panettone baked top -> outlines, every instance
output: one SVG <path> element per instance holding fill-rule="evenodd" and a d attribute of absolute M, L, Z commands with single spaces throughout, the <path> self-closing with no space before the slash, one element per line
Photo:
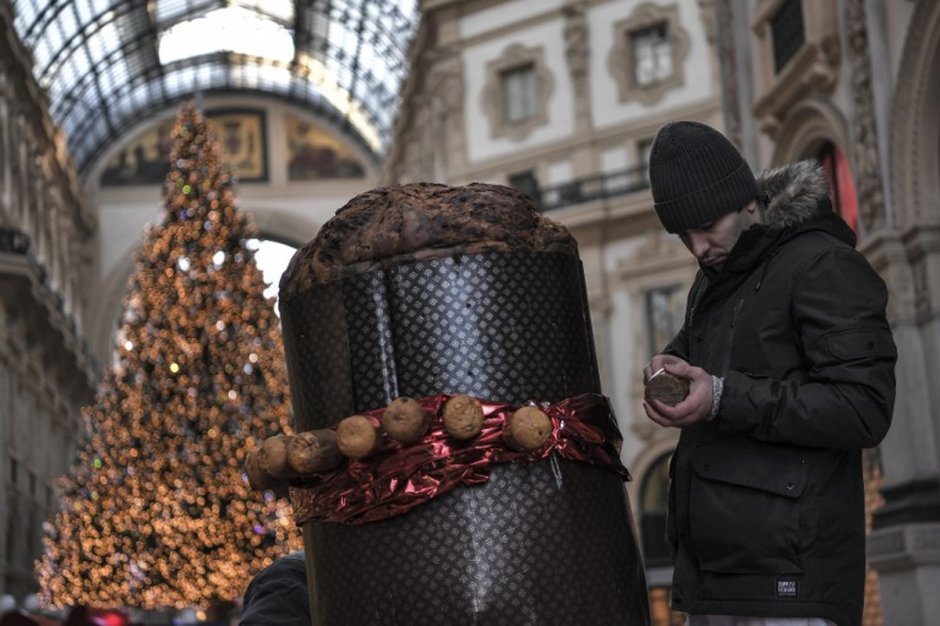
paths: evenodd
<path fill-rule="evenodd" d="M 577 244 L 565 227 L 541 215 L 529 197 L 516 189 L 499 185 L 478 183 L 457 187 L 428 183 L 411 183 L 374 189 L 354 197 L 325 224 L 316 237 L 294 255 L 280 282 L 280 298 L 287 299 L 316 285 L 333 281 L 343 276 L 428 258 L 495 251 L 525 250 L 564 253 L 577 256 Z"/>

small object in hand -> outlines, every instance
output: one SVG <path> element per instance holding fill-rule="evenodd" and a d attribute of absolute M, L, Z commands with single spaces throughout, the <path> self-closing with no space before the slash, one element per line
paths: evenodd
<path fill-rule="evenodd" d="M 399 397 L 392 401 L 385 409 L 382 416 L 382 426 L 385 432 L 392 438 L 406 444 L 414 443 L 422 439 L 428 430 L 429 418 L 417 401 L 408 397 Z"/>
<path fill-rule="evenodd" d="M 445 429 L 450 436 L 459 440 L 468 440 L 478 436 L 482 429 L 484 418 L 484 412 L 481 404 L 477 399 L 464 395 L 458 395 L 451 398 L 444 404 L 442 414 Z"/>
<path fill-rule="evenodd" d="M 318 430 L 302 432 L 293 437 L 287 448 L 288 463 L 293 470 L 300 474 L 306 474 L 330 470 L 337 466 L 343 458 L 336 443 L 336 432 L 330 429 L 322 429 Z"/>
<path fill-rule="evenodd" d="M 525 406 L 518 409 L 509 416 L 506 434 L 507 445 L 517 450 L 528 451 L 535 450 L 543 446 L 551 434 L 552 430 L 552 421 L 543 411 L 533 406 Z"/>
<path fill-rule="evenodd" d="M 678 404 L 688 396 L 689 390 L 689 380 L 666 372 L 664 368 L 661 368 L 645 382 L 644 398 L 648 401 L 653 399 L 658 400 L 670 406 L 674 406 Z"/>
<path fill-rule="evenodd" d="M 336 441 L 338 449 L 344 456 L 354 459 L 361 459 L 373 453 L 380 447 L 381 439 L 379 430 L 367 416 L 355 415 L 342 419 L 337 426 L 336 433 Z"/>

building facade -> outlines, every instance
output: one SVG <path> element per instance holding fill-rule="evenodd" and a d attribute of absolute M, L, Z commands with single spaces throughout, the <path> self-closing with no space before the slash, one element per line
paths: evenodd
<path fill-rule="evenodd" d="M 658 128 L 671 119 L 696 119 L 720 128 L 723 124 L 721 75 L 716 42 L 715 10 L 708 2 L 514 0 L 507 2 L 430 0 L 421 3 L 422 17 L 411 52 L 411 70 L 403 90 L 403 102 L 383 172 L 385 183 L 430 180 L 455 184 L 482 181 L 511 185 L 526 191 L 546 215 L 566 225 L 578 241 L 585 273 L 603 390 L 610 397 L 625 440 L 622 456 L 634 479 L 627 485 L 644 551 L 655 624 L 669 624 L 680 618 L 667 609 L 671 570 L 665 539 L 666 468 L 679 433 L 656 426 L 642 412 L 642 370 L 650 357 L 664 346 L 683 322 L 685 295 L 698 267 L 677 238 L 665 235 L 653 211 L 647 176 L 647 154 Z"/>
<path fill-rule="evenodd" d="M 223 158 L 236 173 L 238 206 L 252 217 L 259 238 L 298 247 L 313 238 L 322 224 L 351 197 L 376 185 L 380 160 L 397 103 L 397 87 L 416 12 L 407 2 L 367 3 L 345 8 L 326 3 L 180 3 L 163 0 L 150 2 L 17 0 L 0 3 L 0 456 L 0 596 L 12 595 L 20 605 L 36 590 L 34 563 L 41 555 L 43 524 L 57 505 L 54 480 L 68 472 L 85 432 L 81 409 L 93 402 L 95 387 L 112 360 L 135 256 L 145 230 L 161 221 L 163 181 L 169 165 L 170 132 L 180 103 L 195 99 L 213 123 Z M 245 38 L 246 29 L 266 35 L 259 39 Z M 292 72 L 282 69 L 292 57 Z"/>
<path fill-rule="evenodd" d="M 148 83 L 142 103 L 95 135 L 94 123 L 67 116 L 71 99 L 54 100 L 32 78 L 43 28 L 54 17 L 30 0 L 17 0 L 18 19 L 8 2 L 0 4 L 0 325 L 0 537 L 0 593 L 28 593 L 41 521 L 52 506 L 53 477 L 64 472 L 81 428 L 79 407 L 89 401 L 98 374 L 94 362 L 108 363 L 141 229 L 159 218 L 164 131 L 179 101 L 199 94 L 229 154 L 240 166 L 239 205 L 253 215 L 261 236 L 300 246 L 350 197 L 375 185 L 422 180 L 455 184 L 482 181 L 513 185 L 528 192 L 546 214 L 566 225 L 578 240 L 587 282 L 603 389 L 610 396 L 625 440 L 622 457 L 634 477 L 627 487 L 641 537 L 656 626 L 682 623 L 667 607 L 671 572 L 663 534 L 668 461 L 679 433 L 657 427 L 641 411 L 642 367 L 679 327 L 696 264 L 678 240 L 663 233 L 653 211 L 646 171 L 647 152 L 658 127 L 672 119 L 695 119 L 723 129 L 757 170 L 802 158 L 818 158 L 829 173 L 834 204 L 859 235 L 859 247 L 886 280 L 890 291 L 889 315 L 900 353 L 895 421 L 885 442 L 865 457 L 871 522 L 865 625 L 930 625 L 940 610 L 940 387 L 932 383 L 940 363 L 940 2 L 920 0 L 420 0 L 421 19 L 405 59 L 380 47 L 409 25 L 388 3 L 379 3 L 387 29 L 370 27 L 360 12 L 365 3 L 274 3 L 268 12 L 239 2 L 284 29 L 296 26 L 292 76 L 287 83 L 238 82 L 242 76 L 280 77 L 255 56 L 205 56 L 177 59 L 163 69 L 181 72 L 176 82 Z M 343 89 L 323 79 L 320 62 L 345 51 L 310 42 L 357 33 L 372 44 L 389 74 L 411 67 L 400 89 L 401 106 L 392 126 L 393 99 L 371 102 L 367 87 L 380 94 L 390 88 L 349 58 L 342 70 L 355 77 Z M 155 2 L 119 13 L 113 22 L 141 39 L 122 44 L 120 55 L 149 51 L 148 33 L 209 16 L 209 8 Z M 216 68 L 221 57 L 227 82 L 202 84 L 184 72 Z M 124 93 L 117 89 L 88 110 L 122 111 Z M 307 96 L 307 89 L 348 98 L 343 110 Z M 32 24 L 17 36 L 14 19 Z"/>
<path fill-rule="evenodd" d="M 834 204 L 859 235 L 859 247 L 887 282 L 890 297 L 888 315 L 899 351 L 897 399 L 892 427 L 878 450 L 868 458 L 869 476 L 881 485 L 870 501 L 874 508 L 867 556 L 872 570 L 868 591 L 869 609 L 880 603 L 883 616 L 866 609 L 866 624 L 931 624 L 940 610 L 940 489 L 940 392 L 932 381 L 940 369 L 940 248 L 937 244 L 940 224 L 940 108 L 940 3 L 925 1 L 825 0 L 814 2 L 791 0 L 762 0 L 743 3 L 715 0 L 719 26 L 729 34 L 721 48 L 726 126 L 754 163 L 767 165 L 816 156 L 829 172 Z"/>
<path fill-rule="evenodd" d="M 649 423 L 640 407 L 642 366 L 677 329 L 695 264 L 676 240 L 660 233 L 644 172 L 649 142 L 663 121 L 693 118 L 723 129 L 757 170 L 804 158 L 817 158 L 828 172 L 834 205 L 859 235 L 859 246 L 888 283 L 891 299 L 889 315 L 900 351 L 898 396 L 893 428 L 881 447 L 866 454 L 871 529 L 865 624 L 928 624 L 940 610 L 934 590 L 940 582 L 937 502 L 940 424 L 936 386 L 928 382 L 939 371 L 937 238 L 940 137 L 936 105 L 940 84 L 940 5 L 933 2 L 857 0 L 700 0 L 696 2 L 426 0 L 414 47 L 395 138 L 384 166 L 385 181 L 434 180 L 457 184 L 479 179 L 513 185 L 528 192 L 547 214 L 568 226 L 581 246 L 605 391 L 611 396 L 625 439 L 623 458 L 635 478 L 628 487 L 643 542 L 656 624 L 679 619 L 665 610 L 670 571 L 662 534 L 668 459 L 677 435 Z"/>
<path fill-rule="evenodd" d="M 67 470 L 83 428 L 79 410 L 91 399 L 99 370 L 84 338 L 89 295 L 91 242 L 96 231 L 96 219 L 88 204 L 61 134 L 48 114 L 48 102 L 31 77 L 31 57 L 14 33 L 9 3 L 0 4 L 0 462 L 0 592 L 21 598 L 34 590 L 33 562 L 41 551 L 42 524 L 55 506 L 54 480 Z"/>

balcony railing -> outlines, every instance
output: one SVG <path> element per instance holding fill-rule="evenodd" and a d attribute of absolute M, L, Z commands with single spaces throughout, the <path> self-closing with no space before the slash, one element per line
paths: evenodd
<path fill-rule="evenodd" d="M 593 200 L 621 195 L 650 188 L 649 183 L 646 164 L 627 169 L 586 177 L 558 185 L 540 189 L 536 203 L 543 212 Z"/>
<path fill-rule="evenodd" d="M 9 254 L 23 257 L 26 263 L 49 302 L 63 317 L 69 333 L 78 340 L 82 354 L 90 365 L 96 372 L 100 371 L 100 365 L 90 349 L 85 338 L 80 336 L 77 323 L 73 313 L 66 304 L 63 294 L 51 283 L 49 274 L 44 264 L 35 258 L 31 250 L 31 238 L 28 234 L 18 229 L 4 226 L 0 226 L 0 254 Z M 0 266 L 0 274 L 5 270 Z"/>

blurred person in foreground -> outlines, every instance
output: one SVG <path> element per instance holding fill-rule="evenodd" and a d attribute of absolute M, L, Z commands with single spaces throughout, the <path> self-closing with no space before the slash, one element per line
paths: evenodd
<path fill-rule="evenodd" d="M 240 626 L 309 626 L 311 622 L 304 553 L 299 550 L 282 557 L 256 575 L 249 584 L 245 592 Z"/>
<path fill-rule="evenodd" d="M 884 282 L 855 248 L 855 234 L 831 208 L 825 174 L 815 162 L 803 161 L 768 171 L 756 178 L 740 154 L 722 134 L 704 124 L 683 121 L 667 124 L 657 134 L 650 153 L 649 172 L 656 213 L 666 231 L 677 235 L 701 265 L 688 296 L 684 324 L 676 336 L 644 369 L 644 381 L 660 370 L 689 381 L 689 394 L 674 407 L 651 398 L 643 404 L 648 417 L 661 426 L 682 429 L 671 463 L 667 534 L 674 558 L 673 609 L 690 614 L 690 626 L 861 626 L 865 577 L 865 545 L 862 449 L 878 445 L 889 429 L 894 404 L 896 350 L 885 314 L 887 294 Z"/>

